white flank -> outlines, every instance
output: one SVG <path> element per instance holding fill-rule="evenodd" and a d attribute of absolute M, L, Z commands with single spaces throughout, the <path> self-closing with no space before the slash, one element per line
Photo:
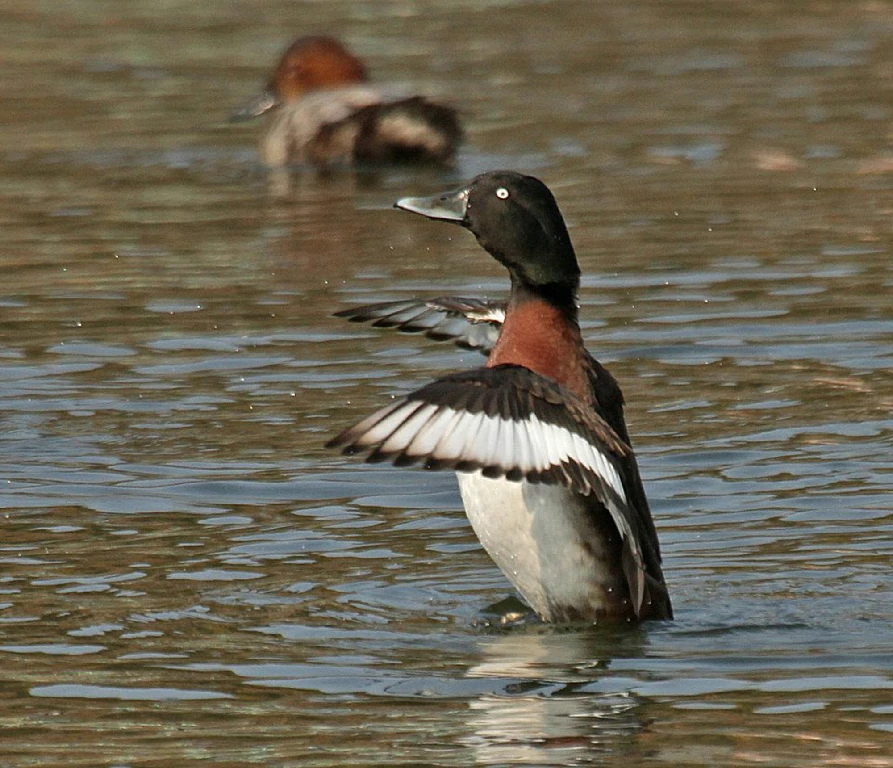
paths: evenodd
<path fill-rule="evenodd" d="M 617 575 L 611 571 L 611 559 L 607 543 L 592 523 L 585 498 L 563 487 L 486 478 L 479 472 L 458 472 L 461 496 L 471 525 L 486 551 L 532 608 L 548 620 L 561 617 L 553 615 L 553 609 L 572 608 L 584 615 L 609 608 L 619 585 Z"/>

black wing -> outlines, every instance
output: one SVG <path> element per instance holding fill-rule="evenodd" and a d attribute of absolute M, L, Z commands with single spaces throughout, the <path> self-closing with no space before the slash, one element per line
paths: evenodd
<path fill-rule="evenodd" d="M 637 519 L 639 536 L 642 543 L 642 554 L 646 564 L 646 571 L 663 585 L 662 561 L 657 534 L 639 471 L 635 455 L 631 449 L 629 453 L 623 460 L 620 468 L 629 504 L 638 511 Z M 627 445 L 632 446 L 624 416 L 624 397 L 617 381 L 607 369 L 589 354 L 587 361 L 589 382 L 597 413 Z M 664 597 L 668 617 L 672 617 L 669 598 L 664 589 Z"/>

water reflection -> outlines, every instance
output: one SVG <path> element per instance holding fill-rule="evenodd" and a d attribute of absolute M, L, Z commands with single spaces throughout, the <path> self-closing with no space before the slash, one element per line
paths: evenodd
<path fill-rule="evenodd" d="M 644 723 L 641 702 L 628 692 L 588 693 L 582 689 L 586 682 L 609 668 L 613 654 L 642 654 L 646 636 L 638 629 L 626 631 L 528 632 L 517 632 L 488 638 L 480 644 L 482 660 L 468 671 L 469 678 L 485 678 L 499 686 L 471 700 L 468 723 L 470 735 L 463 740 L 473 749 L 478 764 L 561 765 L 596 762 L 606 754 L 621 752 Z"/>

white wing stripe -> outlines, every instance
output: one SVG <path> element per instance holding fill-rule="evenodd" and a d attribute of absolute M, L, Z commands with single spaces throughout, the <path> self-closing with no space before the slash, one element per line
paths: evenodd
<path fill-rule="evenodd" d="M 366 418 L 350 430 L 351 434 L 356 436 L 356 444 L 362 446 L 370 446 L 385 438 L 407 418 L 407 403 L 401 402 L 379 411 Z"/>
<path fill-rule="evenodd" d="M 478 447 L 482 440 L 482 436 L 487 430 L 489 421 L 484 413 L 479 413 L 474 415 L 474 421 L 469 423 L 467 427 L 463 424 L 465 439 L 461 451 L 460 456 L 467 460 L 474 460 L 478 455 Z"/>
<path fill-rule="evenodd" d="M 383 424 L 379 424 L 375 430 L 375 438 L 369 440 L 369 445 L 382 441 L 380 450 L 387 453 L 402 451 L 408 442 L 412 440 L 419 428 L 423 427 L 437 410 L 435 405 L 425 404 L 413 412 L 408 409 L 401 409 L 393 414 L 402 413 L 404 420 L 395 427 L 390 433 L 382 429 Z M 374 434 L 370 431 L 370 438 Z"/>
<path fill-rule="evenodd" d="M 497 448 L 498 453 L 493 458 L 500 457 L 506 466 L 517 466 L 517 462 L 515 454 L 515 448 L 517 441 L 515 435 L 516 422 L 511 419 L 507 420 L 500 419 L 501 436 Z"/>
<path fill-rule="evenodd" d="M 435 459 L 458 460 L 462 458 L 462 451 L 465 441 L 465 430 L 473 428 L 477 415 L 462 411 L 455 411 L 451 409 L 446 409 L 452 416 L 450 421 L 446 424 L 441 433 L 440 438 L 430 453 Z"/>
<path fill-rule="evenodd" d="M 402 454 L 415 458 L 429 457 L 436 460 L 474 462 L 483 466 L 498 467 L 506 472 L 517 468 L 523 473 L 540 472 L 570 464 L 576 464 L 597 476 L 622 499 L 627 500 L 619 473 L 598 446 L 589 442 L 585 437 L 564 427 L 544 421 L 532 413 L 528 419 L 519 421 L 415 401 L 401 402 L 366 420 L 355 429 L 355 446 L 378 446 L 377 452 L 387 455 Z"/>
<path fill-rule="evenodd" d="M 424 424 L 419 427 L 414 435 L 406 434 L 404 452 L 408 455 L 421 457 L 432 454 L 438 443 L 457 413 L 450 408 L 437 408 L 432 417 Z"/>
<path fill-rule="evenodd" d="M 484 415 L 484 420 L 481 426 L 479 437 L 475 444 L 471 448 L 470 455 L 473 459 L 483 464 L 491 462 L 493 457 L 498 454 L 498 446 L 497 444 L 499 423 L 492 418 Z"/>
<path fill-rule="evenodd" d="M 518 425 L 515 430 L 515 435 L 513 463 L 519 467 L 533 467 L 534 463 L 532 453 L 530 446 L 529 429 L 525 429 L 524 425 Z"/>
<path fill-rule="evenodd" d="M 543 423 L 536 414 L 531 414 L 529 419 L 530 427 L 528 431 L 531 439 L 533 458 L 532 462 L 535 470 L 542 471 L 548 467 L 548 451 L 547 442 L 545 438 Z"/>
<path fill-rule="evenodd" d="M 484 449 L 482 458 L 484 462 L 488 462 L 499 453 L 499 446 L 501 427 L 501 420 L 487 417 L 488 429 L 487 439 L 484 445 Z"/>

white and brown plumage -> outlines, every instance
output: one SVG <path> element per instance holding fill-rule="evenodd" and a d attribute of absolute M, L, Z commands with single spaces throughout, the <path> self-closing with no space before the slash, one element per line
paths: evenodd
<path fill-rule="evenodd" d="M 350 453 L 369 451 L 369 460 L 456 469 L 467 515 L 483 546 L 534 610 L 547 621 L 670 618 L 673 613 L 661 570 L 658 540 L 625 425 L 622 394 L 613 376 L 584 349 L 577 321 L 576 294 L 580 281 L 576 257 L 557 205 L 548 189 L 536 179 L 509 172 L 484 173 L 458 192 L 434 198 L 402 200 L 397 206 L 432 218 L 458 222 L 472 231 L 485 249 L 508 268 L 513 284 L 508 305 L 471 299 L 438 298 L 424 302 L 392 302 L 342 311 L 349 319 L 418 332 L 489 352 L 486 367 L 442 378 L 393 403 L 330 441 Z"/>
<path fill-rule="evenodd" d="M 276 167 L 292 163 L 318 165 L 382 164 L 425 161 L 443 164 L 451 162 L 463 135 L 456 110 L 422 96 L 410 95 L 369 84 L 365 66 L 338 41 L 328 36 L 309 36 L 296 39 L 283 54 L 267 86 L 259 96 L 231 116 L 234 121 L 249 119 L 270 112 L 269 123 L 261 141 L 261 155 L 265 164 Z"/>

